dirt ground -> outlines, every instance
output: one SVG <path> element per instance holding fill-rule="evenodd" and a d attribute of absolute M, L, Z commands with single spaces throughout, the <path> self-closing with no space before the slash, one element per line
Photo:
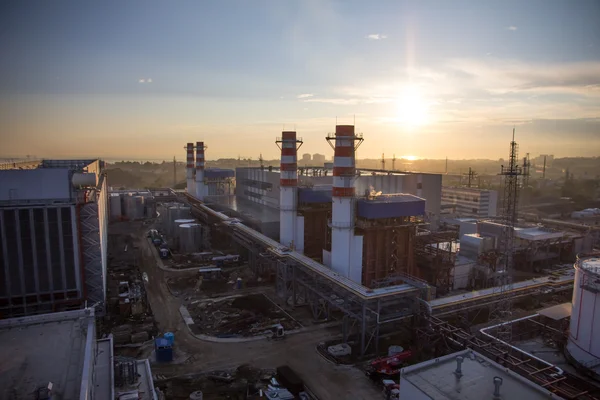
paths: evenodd
<path fill-rule="evenodd" d="M 157 267 L 156 261 L 142 229 L 137 229 L 120 226 L 119 229 L 134 231 L 133 245 L 139 249 L 139 262 L 140 270 L 148 278 L 144 280 L 147 297 L 159 333 L 175 332 L 174 350 L 187 361 L 177 364 L 152 364 L 153 375 L 172 377 L 215 370 L 234 369 L 243 364 L 249 364 L 256 368 L 274 368 L 281 365 L 289 365 L 305 382 L 308 387 L 322 400 L 347 398 L 368 400 L 380 398 L 381 392 L 359 369 L 346 366 L 337 366 L 322 358 L 316 351 L 316 344 L 339 336 L 339 328 L 328 329 L 324 328 L 291 335 L 280 341 L 259 341 L 240 343 L 217 343 L 202 341 L 195 337 L 187 327 L 180 315 L 179 309 L 184 299 L 173 295 L 169 290 L 167 280 L 178 276 L 179 272 L 164 271 Z M 151 358 L 152 345 L 141 347 L 137 352 L 136 356 Z"/>

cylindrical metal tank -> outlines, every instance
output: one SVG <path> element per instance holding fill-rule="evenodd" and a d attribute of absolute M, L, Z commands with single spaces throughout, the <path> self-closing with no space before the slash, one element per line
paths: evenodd
<path fill-rule="evenodd" d="M 75 187 L 82 187 L 80 186 L 91 187 L 96 186 L 97 183 L 96 174 L 92 173 L 81 173 L 77 172 L 79 173 L 74 173 L 72 177 L 72 185 Z"/>
<path fill-rule="evenodd" d="M 122 215 L 121 198 L 120 194 L 116 193 L 114 193 L 110 195 L 110 201 L 109 205 L 110 209 L 110 219 L 114 221 L 117 221 L 121 219 Z"/>
<path fill-rule="evenodd" d="M 596 339 L 600 329 L 600 254 L 592 256 L 582 256 L 578 258 L 574 266 L 575 272 L 569 337 L 566 349 L 572 360 L 582 366 L 591 368 L 600 364 L 600 341 Z"/>
<path fill-rule="evenodd" d="M 137 218 L 135 218 L 136 213 L 135 208 L 136 210 L 136 204 L 134 196 L 130 195 L 126 195 L 124 199 L 125 211 L 125 215 L 129 220 L 133 220 Z"/>
<path fill-rule="evenodd" d="M 167 215 L 168 219 L 166 231 L 169 236 L 173 236 L 178 234 L 177 227 L 180 225 L 173 222 L 180 219 L 190 219 L 191 213 L 189 207 L 177 206 L 169 207 L 167 211 Z"/>
<path fill-rule="evenodd" d="M 144 197 L 142 196 L 134 196 L 134 218 L 131 219 L 143 219 L 144 217 Z"/>
<path fill-rule="evenodd" d="M 179 249 L 180 253 L 184 254 L 195 253 L 201 251 L 202 231 L 202 226 L 199 224 L 195 224 L 192 219 L 191 222 L 184 223 L 179 225 Z"/>

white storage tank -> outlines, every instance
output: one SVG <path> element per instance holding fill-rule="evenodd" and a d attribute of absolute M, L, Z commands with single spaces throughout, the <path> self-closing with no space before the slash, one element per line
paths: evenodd
<path fill-rule="evenodd" d="M 600 330 L 600 254 L 593 256 L 580 256 L 574 265 L 575 271 L 570 329 L 567 346 L 567 352 L 574 361 L 584 367 L 596 369 L 596 373 L 600 373 L 600 341 L 598 337 Z"/>
<path fill-rule="evenodd" d="M 110 219 L 114 221 L 117 221 L 121 219 L 122 215 L 121 198 L 120 194 L 116 193 L 112 193 L 110 196 L 110 201 L 109 205 L 110 209 Z"/>
<path fill-rule="evenodd" d="M 197 253 L 201 250 L 202 234 L 202 227 L 200 224 L 192 223 L 186 223 L 179 225 L 179 250 L 181 254 Z"/>

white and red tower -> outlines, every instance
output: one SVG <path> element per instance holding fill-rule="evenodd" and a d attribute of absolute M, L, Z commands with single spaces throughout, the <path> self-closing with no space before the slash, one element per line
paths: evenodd
<path fill-rule="evenodd" d="M 304 232 L 303 220 L 298 224 L 297 207 L 297 189 L 298 183 L 297 160 L 297 151 L 303 143 L 301 139 L 298 139 L 295 131 L 284 131 L 281 138 L 276 138 L 276 144 L 281 148 L 280 181 L 280 243 L 286 246 L 293 247 L 296 251 L 303 252 Z"/>
<path fill-rule="evenodd" d="M 362 236 L 354 236 L 354 223 L 355 219 L 354 200 L 355 191 L 354 184 L 356 174 L 355 161 L 355 151 L 363 141 L 362 136 L 356 136 L 354 125 L 337 125 L 335 135 L 328 135 L 327 140 L 334 150 L 332 201 L 332 217 L 330 225 L 332 231 L 331 254 L 331 268 L 338 273 L 358 283 L 362 282 Z"/>
<path fill-rule="evenodd" d="M 186 157 L 187 155 L 186 162 L 186 190 L 189 195 L 194 195 L 193 185 L 194 185 L 193 177 L 194 173 L 194 143 L 187 143 L 186 150 Z"/>
<path fill-rule="evenodd" d="M 205 178 L 205 161 L 204 150 L 207 148 L 204 146 L 204 142 L 196 142 L 196 164 L 195 187 L 195 195 L 199 200 L 203 200 L 205 193 L 204 176 Z"/>

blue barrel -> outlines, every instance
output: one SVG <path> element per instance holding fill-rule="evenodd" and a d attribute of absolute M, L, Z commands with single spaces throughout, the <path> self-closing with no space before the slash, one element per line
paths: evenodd
<path fill-rule="evenodd" d="M 156 361 L 162 363 L 167 362 L 171 362 L 173 359 L 173 352 L 172 347 L 167 339 L 161 338 L 156 338 L 155 341 L 155 347 Z"/>
<path fill-rule="evenodd" d="M 242 280 L 241 278 L 237 278 L 236 285 L 237 289 L 241 289 L 242 287 Z"/>
<path fill-rule="evenodd" d="M 164 339 L 166 339 L 169 343 L 172 347 L 174 343 L 174 333 L 170 332 L 166 332 L 164 335 Z"/>

